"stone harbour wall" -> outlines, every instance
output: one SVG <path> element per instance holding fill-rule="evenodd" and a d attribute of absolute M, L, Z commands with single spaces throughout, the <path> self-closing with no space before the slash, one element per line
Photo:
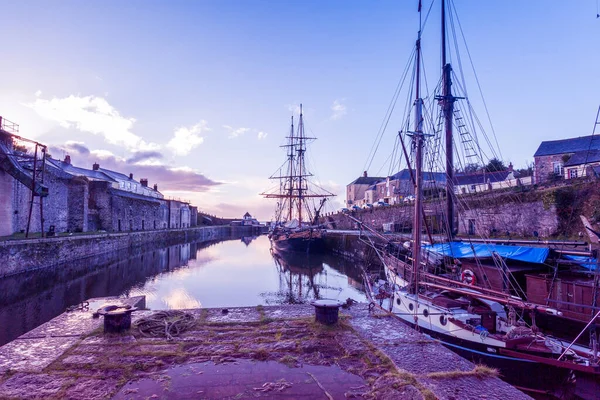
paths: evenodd
<path fill-rule="evenodd" d="M 134 248 L 152 243 L 156 246 L 169 245 L 194 241 L 201 241 L 222 239 L 228 237 L 232 234 L 232 228 L 228 226 L 213 226 L 182 229 L 163 230 L 120 233 L 109 233 L 90 235 L 76 235 L 69 237 L 59 237 L 39 239 L 17 240 L 4 241 L 0 242 L 0 278 L 25 271 L 50 267 L 71 261 L 109 252 L 116 252 L 126 249 Z M 256 233 L 252 227 L 247 227 L 248 235 Z M 242 233 L 243 227 L 237 227 L 237 234 Z"/>

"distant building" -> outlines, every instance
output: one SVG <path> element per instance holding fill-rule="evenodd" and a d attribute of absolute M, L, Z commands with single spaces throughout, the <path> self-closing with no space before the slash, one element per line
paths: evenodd
<path fill-rule="evenodd" d="M 596 160 L 600 146 L 600 136 L 596 135 L 591 135 L 582 137 L 542 142 L 534 155 L 534 177 L 535 183 L 542 183 L 556 177 L 560 179 L 569 179 L 587 175 L 587 170 L 586 165 L 596 165 L 600 164 L 600 160 Z"/>
<path fill-rule="evenodd" d="M 361 206 L 365 204 L 365 192 L 371 187 L 377 183 L 386 179 L 382 177 L 368 177 L 367 172 L 368 171 L 364 171 L 363 175 L 347 185 L 346 198 L 346 203 L 348 207 L 352 207 L 354 205 Z"/>
<path fill-rule="evenodd" d="M 410 170 L 404 169 L 395 174 L 387 177 L 367 177 L 366 170 L 363 176 L 350 183 L 347 187 L 347 203 L 348 207 L 355 205 L 362 206 L 365 204 L 373 204 L 380 201 L 390 204 L 396 204 L 401 203 L 405 196 L 414 195 L 414 185 L 412 181 Z M 423 187 L 425 192 L 436 191 L 442 189 L 445 185 L 446 178 L 445 173 L 437 172 L 423 172 Z"/>
<path fill-rule="evenodd" d="M 512 187 L 528 184 L 530 184 L 530 179 L 526 179 L 526 182 L 522 182 L 518 178 L 518 173 L 513 170 L 512 164 L 509 164 L 509 168 L 503 171 L 487 172 L 479 172 L 471 174 L 464 174 L 460 173 L 455 175 L 454 180 L 454 189 L 456 194 L 468 194 Z"/>

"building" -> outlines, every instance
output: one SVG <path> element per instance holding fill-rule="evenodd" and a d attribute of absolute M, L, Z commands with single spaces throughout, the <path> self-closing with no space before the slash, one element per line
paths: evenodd
<path fill-rule="evenodd" d="M 179 199 L 166 199 L 158 190 L 157 183 L 150 187 L 146 178 L 136 181 L 131 173 L 127 175 L 103 168 L 97 162 L 89 169 L 73 166 L 68 155 L 62 161 L 45 156 L 46 146 L 17 136 L 18 129 L 8 125 L 0 117 L 0 222 L 0 237 L 26 231 L 37 232 L 76 232 L 105 231 L 112 232 L 186 228 L 197 225 L 198 210 L 187 202 Z M 31 146 L 36 149 L 32 155 Z M 22 143 L 26 143 L 30 148 L 25 147 Z"/>
<path fill-rule="evenodd" d="M 564 179 L 572 179 L 580 177 L 593 176 L 598 176 L 598 171 L 600 168 L 600 150 L 590 150 L 588 151 L 583 151 L 577 152 L 571 155 L 564 164 Z"/>
<path fill-rule="evenodd" d="M 368 189 L 372 191 L 372 186 L 381 181 L 386 179 L 382 177 L 368 177 L 367 172 L 368 171 L 364 171 L 363 175 L 347 185 L 346 198 L 346 203 L 348 207 L 352 207 L 354 205 L 361 206 L 365 204 L 365 193 Z"/>
<path fill-rule="evenodd" d="M 404 169 L 395 174 L 387 177 L 368 177 L 365 171 L 363 176 L 358 178 L 347 186 L 347 204 L 350 208 L 353 205 L 363 206 L 365 204 L 373 204 L 380 201 L 390 204 L 396 204 L 401 203 L 406 196 L 414 195 L 414 185 L 412 181 L 411 173 L 409 169 Z M 423 172 L 423 187 L 426 194 L 436 191 L 441 190 L 445 187 L 446 178 L 445 173 L 437 172 Z"/>
<path fill-rule="evenodd" d="M 568 179 L 587 175 L 585 165 L 593 163 L 597 166 L 600 161 L 592 161 L 600 150 L 600 136 L 591 135 L 582 137 L 542 142 L 534 155 L 534 179 L 535 183 L 542 183 L 554 179 Z M 568 167 L 567 171 L 564 167 Z"/>
<path fill-rule="evenodd" d="M 506 170 L 502 171 L 488 172 L 484 171 L 471 174 L 456 174 L 454 178 L 454 188 L 455 194 L 469 194 L 513 187 L 530 184 L 532 178 L 528 177 L 519 180 L 518 173 L 513 170 L 512 162 Z"/>

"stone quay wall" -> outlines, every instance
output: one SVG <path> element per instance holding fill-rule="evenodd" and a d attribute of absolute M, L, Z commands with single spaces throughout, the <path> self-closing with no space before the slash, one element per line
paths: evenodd
<path fill-rule="evenodd" d="M 158 247 L 195 241 L 203 241 L 223 239 L 232 235 L 257 234 L 256 228 L 250 227 L 236 227 L 234 233 L 231 226 L 212 226 L 206 227 L 121 233 L 109 233 L 90 235 L 78 235 L 70 237 L 60 237 L 39 239 L 0 241 L 0 278 L 30 270 L 45 268 L 92 256 L 109 252 L 117 252 L 150 244 Z"/>
<path fill-rule="evenodd" d="M 507 235 L 523 237 L 533 237 L 536 231 L 539 237 L 549 237 L 559 233 L 560 221 L 555 204 L 545 204 L 542 199 L 536 199 L 532 201 L 510 202 L 499 202 L 488 201 L 485 197 L 471 203 L 468 208 L 457 210 L 458 218 L 458 233 L 462 235 L 473 235 L 482 236 Z M 407 204 L 353 211 L 348 214 L 376 230 L 383 231 L 385 224 L 392 227 L 391 232 L 408 231 L 412 228 L 413 210 L 413 205 Z M 338 213 L 325 215 L 321 220 L 328 228 L 341 230 L 358 229 L 357 223 L 352 220 L 342 213 Z M 432 227 L 433 233 L 440 233 L 444 226 L 441 208 L 425 203 L 425 213 L 428 225 Z"/>

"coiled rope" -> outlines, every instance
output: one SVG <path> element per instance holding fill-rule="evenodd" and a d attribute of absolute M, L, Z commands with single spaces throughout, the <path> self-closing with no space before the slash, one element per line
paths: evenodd
<path fill-rule="evenodd" d="M 138 329 L 141 335 L 145 337 L 165 337 L 169 340 L 172 340 L 174 336 L 178 336 L 185 331 L 193 327 L 196 321 L 192 314 L 177 310 L 168 310 L 166 311 L 159 311 L 147 317 L 144 317 L 135 322 L 134 324 Z"/>

